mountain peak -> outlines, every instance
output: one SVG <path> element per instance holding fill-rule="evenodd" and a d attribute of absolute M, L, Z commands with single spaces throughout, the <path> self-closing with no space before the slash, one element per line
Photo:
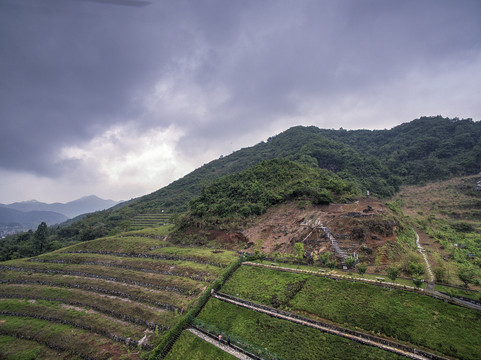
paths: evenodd
<path fill-rule="evenodd" d="M 105 200 L 93 195 L 89 195 L 66 203 L 60 203 L 58 202 L 49 204 L 33 200 L 18 202 L 7 205 L 5 207 L 25 212 L 34 211 L 53 211 L 64 215 L 69 218 L 72 218 L 85 213 L 89 213 L 106 209 L 118 204 L 118 202 L 111 200 Z"/>

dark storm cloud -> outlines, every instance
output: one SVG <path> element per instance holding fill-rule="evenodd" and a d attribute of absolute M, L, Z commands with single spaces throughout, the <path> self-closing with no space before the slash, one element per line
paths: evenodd
<path fill-rule="evenodd" d="M 150 1 L 146 1 L 126 0 L 75 0 L 78 1 L 93 2 L 114 5 L 129 6 L 138 7 L 142 7 L 151 4 L 151 2 Z"/>
<path fill-rule="evenodd" d="M 227 84 L 231 97 L 213 116 L 218 119 L 194 127 L 188 138 L 204 136 L 209 139 L 210 134 L 229 137 L 268 126 L 279 117 L 301 115 L 298 106 L 301 101 L 310 98 L 320 103 L 333 103 L 340 97 L 351 95 L 361 97 L 372 92 L 379 92 L 382 87 L 403 80 L 414 71 L 425 72 L 434 71 L 437 66 L 469 57 L 480 52 L 481 24 L 477 15 L 481 15 L 480 2 L 463 2 L 464 7 L 453 1 L 422 2 L 414 1 L 359 1 L 311 2 L 275 2 L 270 6 L 245 8 L 229 44 L 212 48 L 195 78 L 199 84 Z M 199 147 L 206 143 L 199 140 Z M 368 128 L 374 124 L 364 124 Z"/>
<path fill-rule="evenodd" d="M 479 1 L 260 1 L 223 1 L 45 0 L 0 0 L 0 115 L 2 140 L 0 144 L 0 168 L 52 175 L 75 169 L 75 161 L 58 162 L 57 157 L 61 148 L 68 145 L 80 146 L 115 125 L 133 121 L 139 131 L 176 125 L 186 134 L 178 149 L 191 155 L 234 137 L 244 137 L 270 129 L 281 118 L 303 118 L 305 108 L 328 108 L 349 99 L 369 101 L 415 74 L 440 73 L 451 64 L 468 63 L 481 54 L 481 6 Z M 318 126 L 337 127 L 346 125 L 329 123 L 320 112 Z M 380 126 L 382 116 L 363 127 Z M 390 109 L 382 108 L 377 112 L 384 115 Z M 411 89 L 400 86 L 402 93 L 408 93 Z M 399 123 L 412 119 L 396 119 Z"/>
<path fill-rule="evenodd" d="M 18 5 L 8 1 L 0 4 L 4 11 L 0 11 L 0 43 L 2 51 L 0 66 L 2 73 L 0 98 L 3 140 L 0 144 L 0 166 L 8 168 L 30 169 L 49 172 L 53 167 L 52 158 L 60 146 L 88 139 L 98 132 L 112 124 L 136 115 L 139 111 L 132 100 L 136 93 L 151 82 L 154 75 L 166 61 L 160 52 L 148 51 L 153 47 L 168 52 L 168 45 L 162 33 L 153 35 L 154 29 L 136 22 L 136 14 L 130 8 L 118 9 L 73 1 L 66 6 L 67 1 L 44 0 L 40 1 L 21 1 Z M 170 23 L 160 13 L 159 22 Z"/>

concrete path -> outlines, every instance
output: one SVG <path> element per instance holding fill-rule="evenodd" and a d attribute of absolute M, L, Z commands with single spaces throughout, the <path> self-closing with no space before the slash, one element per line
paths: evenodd
<path fill-rule="evenodd" d="M 254 359 L 244 354 L 237 351 L 231 347 L 216 340 L 196 329 L 192 328 L 190 328 L 186 329 L 198 337 L 212 344 L 222 350 L 229 353 L 230 354 L 241 360 L 254 360 Z"/>
<path fill-rule="evenodd" d="M 423 247 L 420 244 L 420 239 L 419 235 L 415 230 L 416 240 L 417 250 L 420 252 L 423 257 L 426 264 L 426 268 L 429 276 L 429 280 L 426 285 L 426 291 L 429 292 L 433 293 L 435 292 L 434 283 L 435 280 L 425 251 Z"/>

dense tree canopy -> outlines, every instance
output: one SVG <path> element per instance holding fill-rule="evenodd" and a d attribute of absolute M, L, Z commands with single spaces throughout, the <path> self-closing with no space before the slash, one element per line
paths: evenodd
<path fill-rule="evenodd" d="M 200 196 L 191 202 L 191 212 L 196 216 L 211 215 L 221 217 L 235 216 L 239 215 L 244 217 L 256 214 L 262 214 L 269 206 L 299 197 L 307 197 L 316 204 L 328 203 L 343 196 L 354 196 L 355 187 L 334 174 L 324 169 L 317 169 L 284 159 L 275 159 L 262 162 L 251 168 L 219 179 L 209 186 L 203 188 Z"/>

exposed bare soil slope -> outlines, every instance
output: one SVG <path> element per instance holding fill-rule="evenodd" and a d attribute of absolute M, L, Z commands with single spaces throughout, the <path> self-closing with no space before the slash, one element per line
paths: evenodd
<path fill-rule="evenodd" d="M 349 204 L 312 205 L 301 202 L 291 202 L 272 207 L 263 215 L 258 217 L 241 232 L 248 240 L 247 246 L 251 249 L 257 249 L 266 253 L 292 254 L 295 242 L 302 242 L 309 253 L 335 252 L 331 242 L 322 228 L 328 228 L 337 241 L 341 249 L 350 255 L 355 252 L 364 256 L 366 261 L 371 262 L 378 248 L 395 240 L 395 231 L 398 225 L 387 206 L 372 197 Z"/>

